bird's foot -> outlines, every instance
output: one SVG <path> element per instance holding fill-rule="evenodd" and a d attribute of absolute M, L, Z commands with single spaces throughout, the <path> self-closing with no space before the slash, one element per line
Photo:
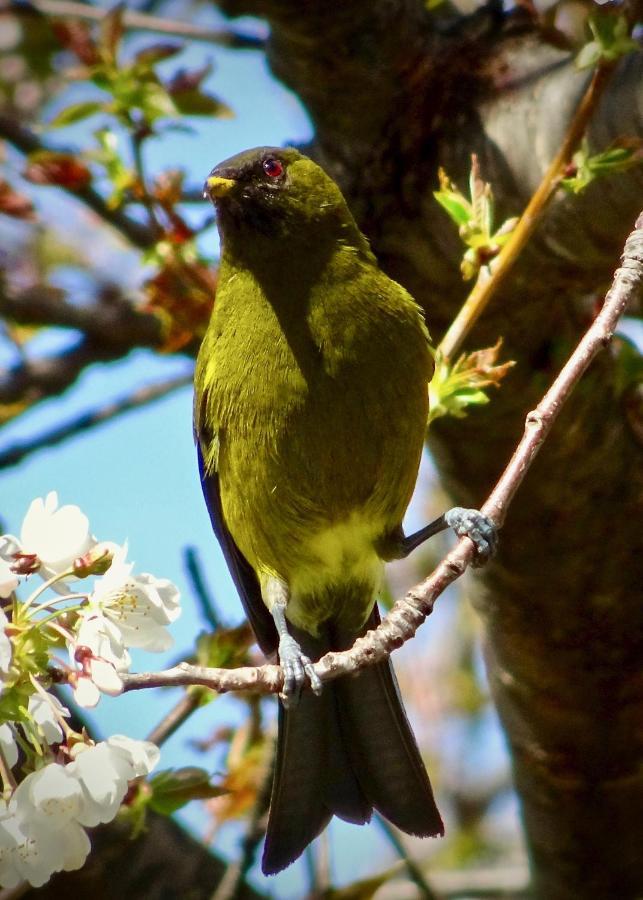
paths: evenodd
<path fill-rule="evenodd" d="M 459 537 L 466 536 L 470 538 L 476 548 L 476 556 L 472 564 L 475 568 L 483 565 L 496 553 L 498 542 L 498 529 L 493 521 L 476 509 L 468 509 L 460 507 L 453 507 L 444 514 L 444 518 L 448 526 L 452 528 Z"/>
<path fill-rule="evenodd" d="M 322 683 L 314 668 L 313 663 L 302 651 L 296 640 L 290 634 L 282 634 L 279 640 L 278 654 L 284 677 L 283 687 L 279 697 L 286 708 L 292 708 L 297 705 L 302 690 L 308 680 L 314 695 L 320 695 L 322 690 Z"/>

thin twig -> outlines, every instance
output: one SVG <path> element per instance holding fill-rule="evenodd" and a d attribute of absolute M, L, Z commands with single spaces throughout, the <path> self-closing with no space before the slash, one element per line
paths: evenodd
<path fill-rule="evenodd" d="M 231 48 L 260 50 L 265 48 L 265 41 L 260 37 L 227 29 L 214 29 L 201 26 L 192 22 L 166 18 L 139 12 L 134 10 L 125 10 L 123 17 L 123 25 L 128 29 L 153 32 L 183 38 L 190 38 Z M 53 16 L 78 18 L 90 21 L 101 21 L 109 10 L 70 0 L 31 0 L 31 5 L 41 12 Z M 20 4 L 13 3 L 14 11 L 20 11 Z"/>
<path fill-rule="evenodd" d="M 625 245 L 621 266 L 616 272 L 602 309 L 537 407 L 527 415 L 524 435 L 506 468 L 482 509 L 499 527 L 503 524 L 508 507 L 569 395 L 599 351 L 609 344 L 618 321 L 629 303 L 633 302 L 643 283 L 643 211 Z M 397 601 L 379 626 L 362 637 L 348 651 L 327 653 L 313 666 L 322 682 L 353 673 L 366 666 L 378 663 L 412 637 L 431 612 L 439 595 L 468 568 L 474 557 L 474 544 L 465 536 L 427 578 Z M 267 665 L 226 670 L 181 664 L 167 671 L 123 675 L 125 691 L 150 687 L 201 684 L 221 692 L 245 690 L 274 694 L 282 689 L 283 677 L 279 666 Z"/>
<path fill-rule="evenodd" d="M 378 814 L 375 818 L 379 827 L 393 847 L 399 857 L 403 862 L 408 872 L 410 879 L 417 885 L 419 892 L 419 896 L 425 900 L 437 900 L 437 895 L 429 885 L 422 871 L 417 864 L 412 858 L 403 843 L 394 827 L 389 824 L 385 819 Z"/>
<path fill-rule="evenodd" d="M 162 745 L 190 716 L 201 704 L 203 697 L 203 692 L 195 688 L 192 691 L 186 692 L 176 704 L 152 730 L 148 735 L 146 739 L 158 746 Z"/>
<path fill-rule="evenodd" d="M 453 359 L 471 329 L 493 296 L 505 281 L 550 203 L 581 140 L 615 65 L 610 62 L 601 62 L 596 68 L 562 141 L 561 145 L 511 235 L 494 262 L 491 277 L 480 277 L 441 341 L 438 350 L 445 359 Z"/>
<path fill-rule="evenodd" d="M 247 874 L 254 862 L 256 851 L 265 834 L 267 813 L 269 805 L 273 779 L 276 750 L 276 745 L 274 741 L 267 753 L 265 772 L 250 816 L 242 842 L 240 857 L 229 865 L 223 877 L 212 895 L 211 900 L 237 900 Z"/>
<path fill-rule="evenodd" d="M 216 631 L 224 627 L 218 613 L 211 593 L 206 584 L 197 549 L 191 545 L 184 549 L 184 561 L 194 595 L 198 602 L 202 614 L 212 631 Z"/>
<path fill-rule="evenodd" d="M 143 146 L 146 132 L 132 123 L 131 140 L 132 154 L 136 173 L 139 181 L 142 194 L 142 201 L 148 216 L 148 223 L 151 230 L 160 237 L 161 229 L 156 214 L 154 206 L 154 201 L 149 191 L 145 171 L 143 156 Z M 131 115 L 129 120 L 132 121 Z"/>
<path fill-rule="evenodd" d="M 124 397 L 109 403 L 98 409 L 86 412 L 66 423 L 49 430 L 28 441 L 13 444 L 0 453 L 0 470 L 16 465 L 29 455 L 40 450 L 57 445 L 70 438 L 115 418 L 130 411 L 160 400 L 176 390 L 192 383 L 192 374 L 188 373 L 156 384 L 143 387 Z"/>
<path fill-rule="evenodd" d="M 151 229 L 126 215 L 122 210 L 108 206 L 102 196 L 91 187 L 86 187 L 73 190 L 61 187 L 70 196 L 74 197 L 91 209 L 102 219 L 114 227 L 137 248 L 145 250 L 153 246 L 155 242 L 155 235 Z M 0 114 L 0 137 L 5 139 L 22 153 L 26 155 L 36 152 L 50 149 L 47 145 L 40 141 L 34 133 L 20 124 L 17 119 L 9 115 Z M 59 153 L 61 148 L 56 148 Z"/>

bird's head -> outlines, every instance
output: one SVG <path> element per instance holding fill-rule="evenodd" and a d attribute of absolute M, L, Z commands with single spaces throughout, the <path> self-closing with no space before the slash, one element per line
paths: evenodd
<path fill-rule="evenodd" d="M 316 240 L 325 234 L 334 239 L 353 239 L 353 232 L 359 233 L 342 195 L 334 181 L 315 163 L 292 148 L 261 147 L 242 152 L 218 164 L 211 172 L 204 185 L 204 196 L 209 197 L 216 207 L 219 229 L 224 243 L 236 235 L 256 239 L 265 237 L 271 240 L 284 238 L 291 242 Z"/>

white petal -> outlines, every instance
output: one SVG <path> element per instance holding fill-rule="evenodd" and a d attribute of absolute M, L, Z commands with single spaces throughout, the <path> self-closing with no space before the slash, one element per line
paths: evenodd
<path fill-rule="evenodd" d="M 3 812 L 0 818 L 0 884 L 4 887 L 13 887 L 23 880 L 18 865 L 17 848 L 24 840 L 24 833 L 15 815 L 6 813 L 6 805 L 3 800 Z"/>
<path fill-rule="evenodd" d="M 41 823 L 55 829 L 75 818 L 80 810 L 83 802 L 82 787 L 65 766 L 55 763 L 50 763 L 41 769 L 28 775 L 17 788 L 9 804 L 10 809 L 25 821 L 29 820 L 35 816 Z"/>
<path fill-rule="evenodd" d="M 90 611 L 78 620 L 76 644 L 88 647 L 94 656 L 104 659 L 112 664 L 119 671 L 127 671 L 131 662 L 131 658 L 127 650 L 121 633 L 118 627 L 103 615 Z"/>
<path fill-rule="evenodd" d="M 48 574 L 61 572 L 70 566 L 74 559 L 86 553 L 96 542 L 90 532 L 88 519 L 76 505 L 58 506 L 58 499 L 55 492 L 50 492 L 44 502 L 40 497 L 33 501 L 24 519 L 21 531 L 21 542 L 27 551 L 36 553 L 41 560 Z"/>
<path fill-rule="evenodd" d="M 100 699 L 100 693 L 97 687 L 89 677 L 78 675 L 73 691 L 73 695 L 76 702 L 81 706 L 85 708 L 92 708 L 96 706 Z"/>
<path fill-rule="evenodd" d="M 92 659 L 89 664 L 90 671 L 93 682 L 102 692 L 112 696 L 119 696 L 123 691 L 123 682 L 115 668 L 111 663 L 101 659 Z"/>
<path fill-rule="evenodd" d="M 61 869 L 65 871 L 72 871 L 81 868 L 84 864 L 91 849 L 90 839 L 84 829 L 77 822 L 73 821 L 66 824 L 64 837 L 65 837 L 64 853 L 62 860 Z"/>
<path fill-rule="evenodd" d="M 13 768 L 16 764 L 18 760 L 18 747 L 12 727 L 9 723 L 0 724 L 0 744 L 4 757 L 9 768 Z"/>
<path fill-rule="evenodd" d="M 127 647 L 144 649 L 151 652 L 162 652 L 172 648 L 174 641 L 172 635 L 162 626 L 152 620 L 141 617 L 130 617 L 125 621 L 121 620 L 119 624 L 123 641 Z"/>
<path fill-rule="evenodd" d="M 133 777 L 133 766 L 107 746 L 106 742 L 101 742 L 95 746 L 79 753 L 77 757 L 67 768 L 82 784 L 84 791 L 84 802 L 82 810 L 76 819 L 83 825 L 90 826 L 111 821 L 115 816 L 128 789 L 128 782 Z"/>
<path fill-rule="evenodd" d="M 55 696 L 49 694 L 45 696 L 36 691 L 29 699 L 28 711 L 38 726 L 45 740 L 50 744 L 62 742 L 63 732 L 59 720 L 60 716 L 68 717 L 70 713 Z"/>
<path fill-rule="evenodd" d="M 160 758 L 160 750 L 153 742 L 133 739 L 123 735 L 112 735 L 106 742 L 109 747 L 122 754 L 131 761 L 133 769 L 133 777 L 138 777 L 149 774 L 156 766 Z"/>

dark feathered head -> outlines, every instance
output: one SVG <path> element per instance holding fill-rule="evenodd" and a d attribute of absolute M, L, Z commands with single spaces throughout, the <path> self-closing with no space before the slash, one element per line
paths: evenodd
<path fill-rule="evenodd" d="M 315 230 L 333 228 L 340 232 L 348 227 L 357 229 L 338 186 L 318 165 L 292 148 L 261 147 L 245 151 L 222 162 L 214 168 L 205 182 L 204 195 L 211 199 L 217 209 L 219 229 L 223 240 L 240 231 L 273 237 L 303 238 L 307 233 L 312 238 L 311 225 Z"/>

